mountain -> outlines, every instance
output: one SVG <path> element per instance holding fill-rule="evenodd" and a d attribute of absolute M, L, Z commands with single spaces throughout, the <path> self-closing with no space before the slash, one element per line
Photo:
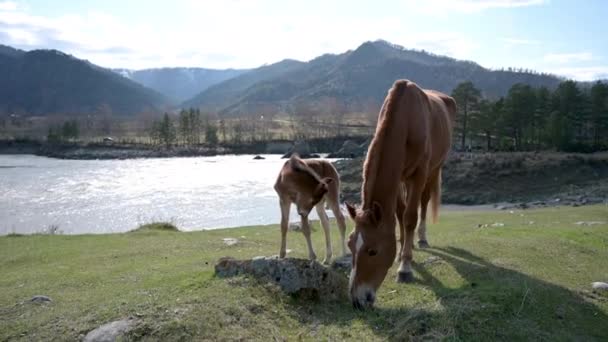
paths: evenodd
<path fill-rule="evenodd" d="M 163 95 L 125 78 L 109 70 L 56 50 L 40 50 L 24 51 L 0 45 L 0 106 L 0 112 L 9 113 L 14 112 L 35 115 L 60 114 L 91 114 L 110 111 L 117 115 L 130 115 L 145 111 L 159 111 L 165 108 L 168 101 Z"/>
<path fill-rule="evenodd" d="M 288 74 L 306 65 L 306 63 L 287 59 L 271 65 L 267 65 L 254 69 L 239 76 L 212 86 L 189 100 L 182 103 L 182 107 L 198 107 L 204 104 L 204 109 L 209 110 L 216 111 L 220 110 L 250 87 L 270 79 L 275 79 L 282 75 Z"/>
<path fill-rule="evenodd" d="M 204 110 L 216 111 L 223 115 L 244 115 L 255 112 L 257 108 L 275 108 L 280 111 L 301 103 L 316 106 L 325 99 L 333 99 L 350 110 L 364 110 L 372 104 L 377 107 L 383 100 L 387 91 L 396 79 L 406 78 L 416 82 L 422 87 L 439 90 L 448 93 L 460 82 L 471 80 L 489 98 L 505 95 L 512 84 L 523 83 L 538 86 L 556 87 L 562 79 L 555 76 L 528 72 L 502 71 L 489 70 L 473 62 L 457 60 L 449 57 L 435 55 L 424 51 L 409 50 L 385 41 L 364 42 L 359 48 L 336 55 L 324 55 L 307 62 L 289 61 L 289 67 L 285 67 L 285 61 L 255 69 L 236 78 L 214 85 L 183 104 L 187 107 L 199 107 Z"/>
<path fill-rule="evenodd" d="M 165 95 L 178 103 L 191 98 L 213 85 L 238 76 L 248 71 L 247 69 L 227 69 L 223 70 L 199 68 L 159 68 L 155 69 L 130 70 L 128 69 L 112 69 L 123 76 Z"/>

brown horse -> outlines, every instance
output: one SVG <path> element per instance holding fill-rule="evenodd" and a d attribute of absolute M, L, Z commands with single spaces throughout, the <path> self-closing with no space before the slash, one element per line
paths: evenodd
<path fill-rule="evenodd" d="M 315 206 L 325 234 L 326 246 L 326 255 L 323 262 L 328 264 L 332 257 L 332 248 L 330 234 L 330 224 L 323 204 L 332 210 L 337 221 L 341 237 L 342 254 L 346 255 L 345 238 L 345 220 L 339 206 L 340 179 L 337 171 L 330 162 L 323 160 L 302 160 L 297 155 L 293 155 L 283 166 L 274 187 L 280 199 L 281 215 L 281 244 L 279 256 L 284 259 L 286 252 L 286 236 L 288 227 L 291 204 L 294 203 L 301 218 L 301 228 L 306 240 L 310 259 L 315 261 L 316 255 L 312 247 L 308 217 L 311 210 Z"/>
<path fill-rule="evenodd" d="M 451 137 L 456 108 L 456 102 L 447 95 L 431 90 L 423 90 L 409 80 L 397 80 L 389 91 L 379 115 L 378 124 L 364 163 L 361 208 L 357 209 L 347 204 L 348 212 L 355 222 L 355 229 L 350 235 L 348 244 L 353 256 L 349 290 L 353 305 L 360 309 L 373 305 L 377 291 L 395 258 L 396 251 L 395 226 L 395 215 L 399 216 L 401 231 L 401 249 L 398 282 L 413 281 L 411 265 L 414 233 L 418 220 L 418 206 L 422 207 L 422 219 L 419 233 L 420 245 L 426 245 L 426 209 L 428 202 L 432 198 L 433 217 L 436 217 L 440 200 L 441 168 L 451 146 Z"/>

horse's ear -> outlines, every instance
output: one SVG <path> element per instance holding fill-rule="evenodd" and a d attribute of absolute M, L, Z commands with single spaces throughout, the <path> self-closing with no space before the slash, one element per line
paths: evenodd
<path fill-rule="evenodd" d="M 383 211 L 381 205 L 377 202 L 373 202 L 371 210 L 372 218 L 375 223 L 379 223 L 381 220 L 383 215 L 382 213 Z"/>
<path fill-rule="evenodd" d="M 328 187 L 326 183 L 322 182 L 320 182 L 316 187 L 314 191 L 314 193 L 318 196 L 322 196 L 326 193 L 328 192 Z"/>
<path fill-rule="evenodd" d="M 345 202 L 346 207 L 349 214 L 353 220 L 356 218 L 356 211 L 355 207 L 350 204 L 351 203 Z"/>
<path fill-rule="evenodd" d="M 326 184 L 328 185 L 332 183 L 333 182 L 333 178 L 327 177 L 325 178 L 323 178 L 322 181 Z"/>

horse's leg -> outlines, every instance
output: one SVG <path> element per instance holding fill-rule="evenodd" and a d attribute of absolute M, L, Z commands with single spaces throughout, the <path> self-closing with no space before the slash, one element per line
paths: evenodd
<path fill-rule="evenodd" d="M 428 203 L 430 199 L 430 192 L 431 188 L 428 183 L 427 185 L 422 193 L 421 197 L 420 208 L 420 222 L 418 226 L 418 239 L 419 237 L 418 244 L 419 248 L 429 248 L 430 246 L 427 239 L 426 232 L 426 223 L 427 211 Z"/>
<path fill-rule="evenodd" d="M 340 234 L 341 242 L 340 244 L 342 252 L 342 256 L 347 256 L 347 248 L 345 239 L 346 227 L 345 217 L 340 209 L 339 205 L 338 200 L 332 200 L 330 199 L 328 204 L 329 204 L 332 211 L 337 222 Z"/>
<path fill-rule="evenodd" d="M 396 207 L 396 214 L 399 224 L 399 234 L 400 232 L 399 239 L 400 245 L 399 252 L 397 255 L 396 261 L 399 262 L 401 261 L 401 257 L 402 251 L 404 245 L 405 233 L 404 219 L 405 205 L 405 201 L 406 199 L 404 195 L 404 191 L 400 191 L 404 189 L 404 185 L 400 184 L 400 190 L 398 193 Z"/>
<path fill-rule="evenodd" d="M 418 169 L 407 182 L 407 199 L 406 208 L 403 217 L 405 228 L 405 243 L 401 251 L 401 261 L 398 273 L 397 282 L 412 282 L 414 279 L 412 269 L 414 233 L 418 222 L 418 206 L 420 202 L 421 196 L 426 180 L 426 170 L 422 169 Z"/>
<path fill-rule="evenodd" d="M 315 254 L 312 246 L 311 237 L 311 231 L 307 215 L 301 215 L 301 224 L 302 232 L 305 237 L 307 244 L 309 256 L 310 261 L 311 260 L 316 260 L 316 254 Z"/>
<path fill-rule="evenodd" d="M 317 213 L 320 219 L 322 227 L 324 231 L 326 246 L 326 255 L 323 261 L 324 264 L 328 264 L 331 260 L 333 254 L 332 249 L 330 229 L 330 223 L 324 208 L 324 201 L 322 201 L 316 205 Z"/>
<path fill-rule="evenodd" d="M 422 194 L 420 206 L 421 206 L 421 214 L 420 221 L 418 229 L 418 237 L 419 239 L 418 244 L 420 248 L 430 248 L 426 234 L 427 228 L 426 224 L 427 212 L 429 201 L 434 190 L 438 192 L 438 183 L 440 179 L 440 175 L 441 169 L 439 168 L 431 173 L 431 176 L 428 181 Z M 437 196 L 439 194 L 434 194 Z"/>
<path fill-rule="evenodd" d="M 288 229 L 291 203 L 288 199 L 282 198 L 280 199 L 281 215 L 281 243 L 279 257 L 284 258 L 286 254 L 286 237 Z"/>

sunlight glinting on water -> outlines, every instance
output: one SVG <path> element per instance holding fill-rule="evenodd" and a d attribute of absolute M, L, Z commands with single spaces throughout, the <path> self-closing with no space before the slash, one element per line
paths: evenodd
<path fill-rule="evenodd" d="M 134 228 L 141 224 L 156 221 L 171 221 L 183 230 L 193 230 L 280 223 L 280 214 L 277 196 L 272 186 L 284 161 L 277 155 L 266 155 L 266 160 L 253 160 L 251 155 L 206 157 L 87 161 L 60 160 L 26 155 L 1 155 L 0 160 L 0 234 L 42 232 L 53 227 L 66 234 L 123 232 Z M 298 219 L 292 206 L 291 222 Z M 310 218 L 317 219 L 314 210 Z"/>

